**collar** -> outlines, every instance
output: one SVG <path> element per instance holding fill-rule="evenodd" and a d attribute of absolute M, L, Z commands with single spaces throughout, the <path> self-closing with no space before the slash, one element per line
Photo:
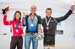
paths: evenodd
<path fill-rule="evenodd" d="M 46 16 L 47 19 L 50 19 L 52 17 L 50 16 L 51 17 Z"/>
<path fill-rule="evenodd" d="M 31 15 L 32 15 L 32 13 L 28 14 Z M 33 14 L 36 15 L 36 13 Z"/>
<path fill-rule="evenodd" d="M 20 20 L 16 19 L 16 21 L 15 19 L 16 23 L 20 23 Z"/>

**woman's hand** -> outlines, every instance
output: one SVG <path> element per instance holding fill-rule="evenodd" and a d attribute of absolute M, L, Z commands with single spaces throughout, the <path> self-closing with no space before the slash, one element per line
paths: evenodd
<path fill-rule="evenodd" d="M 6 14 L 9 10 L 9 6 L 5 7 L 7 8 L 2 9 L 2 14 Z"/>

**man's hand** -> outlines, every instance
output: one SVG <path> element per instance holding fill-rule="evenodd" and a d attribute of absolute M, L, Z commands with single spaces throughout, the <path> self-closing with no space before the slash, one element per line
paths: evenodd
<path fill-rule="evenodd" d="M 38 32 L 42 32 L 41 24 L 38 24 Z"/>
<path fill-rule="evenodd" d="M 22 18 L 25 17 L 25 12 L 23 12 L 23 14 Z"/>
<path fill-rule="evenodd" d="M 74 11 L 74 5 L 71 5 L 70 8 L 70 10 Z"/>

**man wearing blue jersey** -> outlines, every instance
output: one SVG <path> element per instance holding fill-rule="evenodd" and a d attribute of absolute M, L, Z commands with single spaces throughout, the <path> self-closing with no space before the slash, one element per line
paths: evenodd
<path fill-rule="evenodd" d="M 32 40 L 32 44 L 33 48 L 32 46 L 33 49 L 37 49 L 38 45 L 38 38 L 37 40 L 35 34 L 38 34 L 36 33 L 41 32 L 41 17 L 40 16 L 36 14 L 36 11 L 37 9 L 35 5 L 32 5 L 30 9 L 30 14 L 25 16 L 26 24 L 25 23 L 26 28 L 25 41 L 25 49 L 30 49 L 30 45 Z M 24 26 L 24 23 L 23 24 Z M 39 30 L 38 31 L 38 29 L 39 29 Z"/>

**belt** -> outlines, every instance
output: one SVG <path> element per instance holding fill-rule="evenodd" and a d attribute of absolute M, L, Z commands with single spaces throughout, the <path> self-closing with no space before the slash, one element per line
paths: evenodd
<path fill-rule="evenodd" d="M 26 34 L 34 34 L 38 32 L 36 32 L 29 32 Z"/>

